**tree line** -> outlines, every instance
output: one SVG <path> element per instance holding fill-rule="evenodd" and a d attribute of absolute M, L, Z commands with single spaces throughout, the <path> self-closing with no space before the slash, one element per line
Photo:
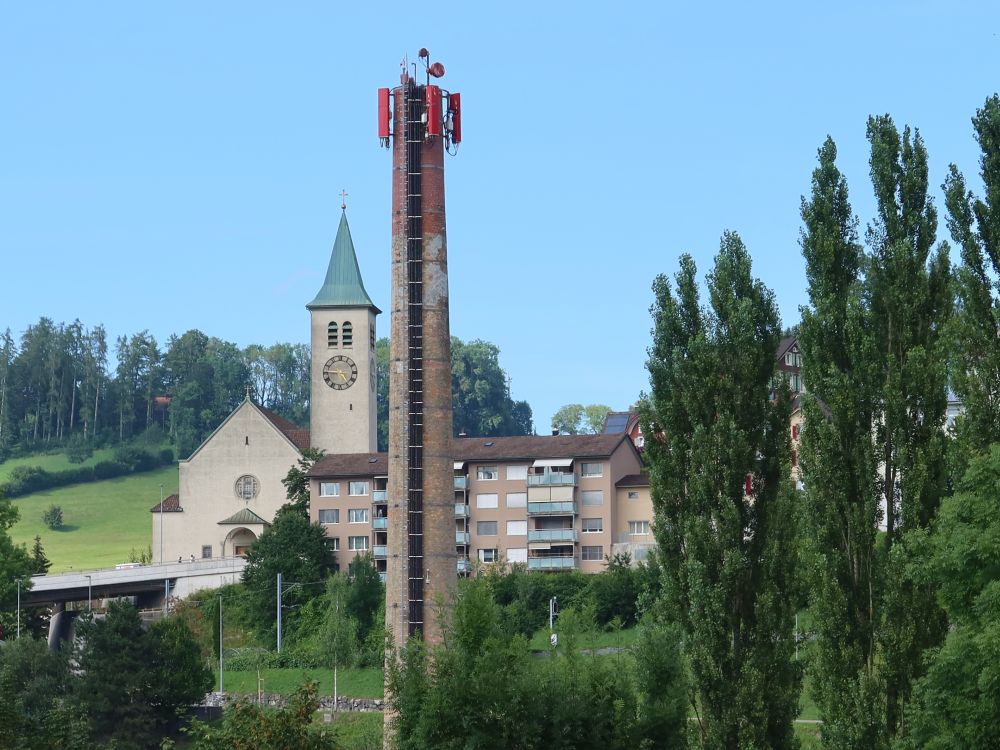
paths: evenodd
<path fill-rule="evenodd" d="M 61 447 L 73 451 L 85 447 L 126 442 L 150 430 L 176 446 L 178 456 L 188 455 L 243 400 L 248 384 L 255 402 L 300 425 L 308 424 L 310 392 L 310 349 L 304 344 L 251 345 L 244 348 L 196 330 L 170 336 L 163 348 L 148 331 L 119 336 L 110 346 L 104 325 L 88 328 L 78 320 L 66 325 L 42 316 L 16 339 L 8 327 L 0 336 L 0 461 L 5 456 Z M 467 342 L 452 338 L 455 431 L 480 436 L 531 434 L 534 430 L 530 405 L 511 397 L 508 376 L 499 363 L 499 348 L 480 339 Z M 377 399 L 380 451 L 387 448 L 389 375 L 387 338 L 377 341 Z"/>
<path fill-rule="evenodd" d="M 948 228 L 961 256 L 953 267 L 948 242 L 937 240 L 938 214 L 931 196 L 926 147 L 918 129 L 898 128 L 889 115 L 868 118 L 870 176 L 877 206 L 862 239 L 832 138 L 821 145 L 809 195 L 801 201 L 801 248 L 805 258 L 809 300 L 798 328 L 806 391 L 799 395 L 804 417 L 796 455 L 791 451 L 791 394 L 773 381 L 781 326 L 773 293 L 752 275 L 749 253 L 737 234 L 726 233 L 702 288 L 693 259 L 684 255 L 673 281 L 662 275 L 654 283 L 653 338 L 648 365 L 652 389 L 641 409 L 652 483 L 656 538 L 664 572 L 657 617 L 678 627 L 684 642 L 698 745 L 707 748 L 796 748 L 794 728 L 805 671 L 822 719 L 822 745 L 828 749 L 1000 748 L 993 727 L 1000 714 L 995 647 L 1000 630 L 997 478 L 1000 474 L 1000 285 L 1000 99 L 994 94 L 973 118 L 985 197 L 975 197 L 953 164 L 943 184 Z M 795 613 L 808 606 L 814 626 L 803 661 L 796 660 Z M 951 429 L 948 422 L 949 387 L 965 407 Z M 790 481 L 793 454 L 805 489 Z"/>

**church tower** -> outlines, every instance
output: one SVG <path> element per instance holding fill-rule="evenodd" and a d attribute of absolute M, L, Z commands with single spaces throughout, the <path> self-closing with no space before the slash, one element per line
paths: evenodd
<path fill-rule="evenodd" d="M 314 299 L 306 306 L 311 315 L 311 409 L 310 426 L 312 447 L 323 449 L 327 454 L 376 452 L 377 439 L 376 414 L 376 366 L 375 361 L 376 317 L 381 311 L 375 306 L 364 287 L 345 211 L 343 210 L 324 283 Z"/>

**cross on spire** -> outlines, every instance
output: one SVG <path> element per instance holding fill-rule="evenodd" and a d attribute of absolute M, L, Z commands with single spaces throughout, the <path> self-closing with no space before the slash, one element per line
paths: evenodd
<path fill-rule="evenodd" d="M 245 398 L 249 400 L 251 395 L 251 386 L 249 383 L 245 384 Z"/>
<path fill-rule="evenodd" d="M 348 194 L 346 190 L 342 190 L 340 194 L 340 195 L 342 199 L 342 204 L 341 206 L 342 210 L 346 210 L 346 198 Z"/>

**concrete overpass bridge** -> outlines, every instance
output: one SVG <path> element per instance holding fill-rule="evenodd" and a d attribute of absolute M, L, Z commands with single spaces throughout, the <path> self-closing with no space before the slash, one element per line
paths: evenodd
<path fill-rule="evenodd" d="M 78 613 L 89 608 L 102 609 L 103 600 L 126 596 L 134 597 L 139 608 L 161 608 L 170 597 L 183 598 L 199 590 L 216 588 L 240 581 L 246 562 L 244 557 L 239 556 L 152 565 L 128 564 L 114 568 L 64 573 L 31 577 L 32 589 L 20 593 L 21 608 L 51 605 L 52 611 L 49 630 L 49 646 L 57 648 L 59 641 L 72 638 L 72 623 Z M 66 606 L 69 602 L 79 604 L 74 611 L 67 611 Z"/>

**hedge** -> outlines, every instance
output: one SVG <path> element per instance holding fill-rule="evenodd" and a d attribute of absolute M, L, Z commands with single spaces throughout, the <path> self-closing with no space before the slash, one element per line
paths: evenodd
<path fill-rule="evenodd" d="M 0 498 L 15 498 L 45 490 L 69 485 L 103 480 L 151 470 L 173 463 L 173 451 L 166 449 L 155 454 L 142 449 L 127 446 L 116 451 L 116 460 L 99 462 L 94 467 L 81 467 L 58 471 L 48 471 L 37 466 L 18 466 L 11 470 L 10 479 L 4 483 L 0 483 Z"/>

